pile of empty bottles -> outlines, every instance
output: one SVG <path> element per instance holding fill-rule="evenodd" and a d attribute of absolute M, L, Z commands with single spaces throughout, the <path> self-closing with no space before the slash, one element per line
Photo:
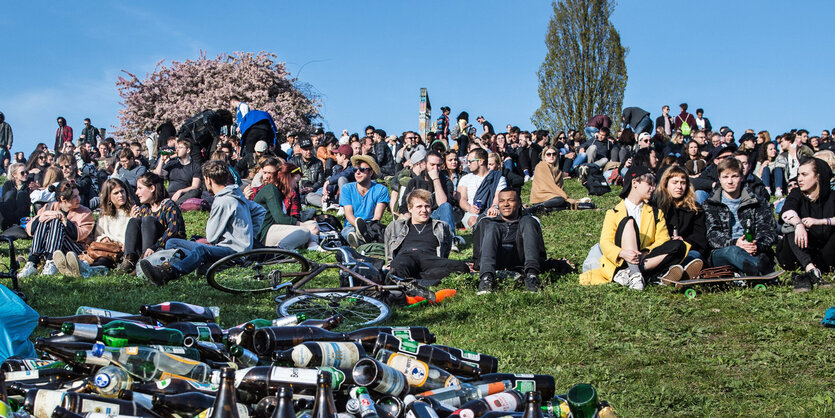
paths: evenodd
<path fill-rule="evenodd" d="M 45 353 L 40 359 L 9 358 L 3 363 L 0 381 L 0 417 L 38 417 L 239 417 L 418 418 L 573 417 L 614 416 L 611 406 L 598 400 L 594 388 L 586 384 L 575 385 L 566 394 L 557 394 L 553 375 L 498 373 L 498 358 L 435 343 L 435 336 L 425 327 L 369 327 L 347 332 L 334 331 L 342 321 L 340 314 L 326 319 L 309 319 L 299 315 L 269 320 L 258 319 L 224 330 L 216 322 L 216 310 L 177 302 L 142 306 L 136 315 L 82 306 L 73 317 L 40 317 L 39 324 L 53 330 L 49 337 L 35 339 L 35 348 Z"/>

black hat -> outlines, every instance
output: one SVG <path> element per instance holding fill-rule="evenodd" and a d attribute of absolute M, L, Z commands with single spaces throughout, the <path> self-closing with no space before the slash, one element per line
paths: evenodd
<path fill-rule="evenodd" d="M 715 159 L 721 154 L 726 152 L 730 152 L 732 153 L 736 151 L 737 147 L 733 144 L 729 144 L 727 145 L 721 145 L 714 148 L 711 152 L 711 160 Z"/>
<path fill-rule="evenodd" d="M 629 168 L 626 174 L 623 178 L 623 189 L 618 197 L 624 199 L 628 196 L 630 191 L 631 191 L 632 181 L 646 174 L 654 174 L 650 168 L 643 166 L 633 166 Z"/>
<path fill-rule="evenodd" d="M 308 136 L 304 136 L 299 139 L 299 144 L 300 148 L 311 148 L 313 145 L 312 141 Z"/>
<path fill-rule="evenodd" d="M 324 135 L 324 131 L 322 127 L 317 127 L 316 129 L 315 127 L 314 134 L 317 135 Z"/>
<path fill-rule="evenodd" d="M 289 131 L 286 136 L 289 137 L 298 137 L 299 135 L 298 131 Z"/>
<path fill-rule="evenodd" d="M 741 136 L 738 141 L 741 144 L 746 141 L 749 140 L 755 141 L 756 143 L 756 136 L 752 133 L 747 132 Z"/>

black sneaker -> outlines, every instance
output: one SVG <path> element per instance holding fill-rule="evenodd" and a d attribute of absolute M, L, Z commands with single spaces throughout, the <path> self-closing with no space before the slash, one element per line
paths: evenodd
<path fill-rule="evenodd" d="M 775 266 L 775 262 L 771 257 L 766 254 L 761 254 L 757 257 L 758 259 L 757 268 L 759 271 L 760 275 L 765 275 L 770 273 L 774 271 Z"/>
<path fill-rule="evenodd" d="M 814 285 L 819 289 L 826 289 L 835 287 L 835 283 L 830 282 L 822 279 L 822 274 L 820 270 L 816 268 L 806 273 L 810 276 L 810 281 L 812 285 Z"/>
<path fill-rule="evenodd" d="M 495 279 L 493 273 L 485 273 L 481 275 L 479 283 L 477 295 L 481 295 L 491 293 L 492 293 L 494 285 Z"/>
<path fill-rule="evenodd" d="M 810 291 L 812 288 L 812 282 L 808 273 L 804 273 L 802 274 L 796 274 L 793 276 L 794 286 L 793 292 L 797 293 L 804 293 Z"/>
<path fill-rule="evenodd" d="M 167 261 L 160 266 L 156 266 L 147 260 L 141 260 L 139 263 L 139 267 L 142 271 L 143 275 L 153 283 L 159 286 L 162 286 L 177 278 L 177 273 Z"/>
<path fill-rule="evenodd" d="M 357 218 L 356 221 L 356 230 L 359 234 L 359 235 L 362 239 L 362 241 L 367 241 L 368 234 L 368 228 L 366 222 L 363 218 Z"/>
<path fill-rule="evenodd" d="M 528 291 L 533 292 L 538 292 L 540 287 L 540 281 L 537 274 L 534 273 L 530 273 L 525 276 L 524 281 L 525 287 Z"/>
<path fill-rule="evenodd" d="M 118 271 L 125 274 L 133 274 L 135 271 L 136 265 L 138 258 L 138 256 L 134 254 L 126 254 L 123 260 L 118 267 Z"/>

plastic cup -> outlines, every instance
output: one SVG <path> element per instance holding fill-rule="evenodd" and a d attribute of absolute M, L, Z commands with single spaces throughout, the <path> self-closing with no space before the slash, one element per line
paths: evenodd
<path fill-rule="evenodd" d="M 581 383 L 570 388 L 567 394 L 567 399 L 570 410 L 574 418 L 593 418 L 597 410 L 598 403 L 596 390 L 591 384 Z"/>

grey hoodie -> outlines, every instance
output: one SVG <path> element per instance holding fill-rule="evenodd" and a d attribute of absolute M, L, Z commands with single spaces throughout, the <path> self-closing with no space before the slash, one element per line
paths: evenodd
<path fill-rule="evenodd" d="M 260 228 L 267 211 L 261 206 L 253 201 L 247 200 L 238 186 L 233 184 L 227 186 L 216 195 L 212 205 L 208 222 L 206 226 L 206 237 L 209 242 L 214 245 L 230 248 L 238 252 L 252 249 L 256 233 Z"/>

